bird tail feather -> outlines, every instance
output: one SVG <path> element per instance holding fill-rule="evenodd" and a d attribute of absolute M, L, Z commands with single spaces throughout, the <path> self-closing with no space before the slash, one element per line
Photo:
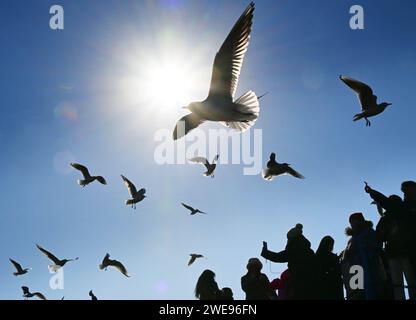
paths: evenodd
<path fill-rule="evenodd" d="M 236 122 L 227 122 L 223 123 L 227 126 L 240 132 L 244 132 L 254 125 L 259 115 L 260 109 L 259 100 L 256 94 L 252 91 L 248 91 L 235 101 L 235 103 L 238 107 L 237 111 L 242 114 L 247 116 L 247 120 Z"/>

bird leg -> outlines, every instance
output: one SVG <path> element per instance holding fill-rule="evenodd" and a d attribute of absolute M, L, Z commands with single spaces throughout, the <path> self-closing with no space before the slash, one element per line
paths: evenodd
<path fill-rule="evenodd" d="M 365 118 L 366 122 L 366 126 L 369 127 L 371 126 L 371 122 L 367 119 L 369 118 Z"/>

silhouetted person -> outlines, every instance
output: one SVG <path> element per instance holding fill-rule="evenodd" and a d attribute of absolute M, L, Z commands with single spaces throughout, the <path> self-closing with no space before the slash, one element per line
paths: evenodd
<path fill-rule="evenodd" d="M 314 251 L 311 248 L 311 243 L 303 235 L 303 226 L 299 224 L 287 233 L 287 244 L 285 250 L 277 253 L 268 250 L 267 243 L 263 243 L 263 248 L 261 256 L 273 262 L 280 263 L 288 263 L 288 268 L 291 275 L 291 286 L 292 290 L 290 299 L 317 299 L 316 288 L 316 267 Z"/>
<path fill-rule="evenodd" d="M 346 228 L 346 234 L 351 237 L 348 242 L 347 246 L 343 253 L 343 260 L 346 265 L 348 270 L 353 266 L 362 266 L 364 273 L 364 289 L 359 289 L 351 290 L 349 279 L 344 280 L 347 290 L 349 300 L 372 300 L 384 298 L 384 293 L 386 282 L 386 274 L 381 259 L 380 254 L 381 248 L 377 239 L 375 230 L 371 221 L 366 221 L 362 213 L 354 213 L 349 217 L 350 227 Z"/>
<path fill-rule="evenodd" d="M 403 276 L 404 275 L 409 286 L 409 296 L 412 300 L 416 299 L 416 279 L 412 261 L 412 257 L 414 249 L 412 245 L 412 233 L 411 214 L 408 210 L 404 201 L 398 195 L 393 195 L 388 198 L 379 192 L 374 190 L 366 184 L 365 190 L 385 210 L 376 228 L 377 237 L 380 242 L 384 244 L 384 256 L 387 264 L 395 299 L 398 300 L 404 300 L 405 296 Z"/>
<path fill-rule="evenodd" d="M 213 271 L 209 270 L 205 270 L 200 276 L 197 283 L 195 290 L 195 297 L 200 300 L 217 300 L 220 295 L 220 291 L 218 286 L 215 280 L 215 274 Z"/>
<path fill-rule="evenodd" d="M 412 181 L 407 181 L 402 183 L 401 189 L 404 195 L 404 203 L 405 209 L 409 214 L 409 225 L 412 231 L 411 233 L 412 235 L 411 252 L 413 253 L 410 257 L 413 267 L 414 274 L 416 274 L 416 182 Z"/>
<path fill-rule="evenodd" d="M 260 260 L 256 258 L 251 258 L 247 265 L 247 274 L 241 278 L 241 286 L 246 295 L 246 300 L 268 300 L 272 299 L 273 293 L 271 289 L 269 280 L 267 276 L 261 272 L 263 266 Z"/>
<path fill-rule="evenodd" d="M 270 285 L 271 289 L 278 292 L 277 300 L 289 300 L 291 296 L 291 292 L 290 279 L 291 277 L 290 272 L 288 269 L 281 274 L 280 278 L 277 278 L 272 281 Z"/>
<path fill-rule="evenodd" d="M 340 260 L 338 256 L 333 253 L 334 243 L 334 239 L 329 236 L 325 236 L 321 241 L 316 253 L 316 259 L 318 274 L 319 284 L 317 288 L 319 294 L 319 298 L 323 300 L 342 300 L 344 299 Z"/>
<path fill-rule="evenodd" d="M 221 289 L 220 300 L 230 301 L 234 300 L 233 293 L 232 289 L 227 287 Z"/>

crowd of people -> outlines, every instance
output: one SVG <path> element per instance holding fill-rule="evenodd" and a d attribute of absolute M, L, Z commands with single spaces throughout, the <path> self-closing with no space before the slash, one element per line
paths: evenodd
<path fill-rule="evenodd" d="M 371 221 L 367 221 L 362 213 L 350 214 L 349 225 L 344 232 L 349 238 L 346 248 L 339 254 L 334 253 L 334 239 L 330 236 L 326 236 L 322 239 L 316 252 L 312 250 L 310 241 L 303 235 L 303 226 L 299 223 L 287 233 L 287 243 L 284 251 L 274 252 L 269 250 L 267 243 L 263 242 L 261 257 L 276 263 L 287 263 L 287 269 L 278 278 L 271 281 L 262 271 L 263 266 L 259 258 L 251 258 L 247 265 L 247 272 L 241 279 L 241 288 L 245 293 L 247 300 L 405 300 L 407 288 L 409 300 L 416 300 L 416 181 L 402 182 L 403 199 L 397 195 L 386 196 L 372 188 L 366 183 L 365 190 L 377 206 L 380 217 L 375 229 Z M 219 289 L 214 272 L 206 269 L 199 278 L 195 290 L 196 298 L 202 300 L 233 300 L 233 291 L 229 288 Z M 407 285 L 404 284 L 405 277 Z"/>

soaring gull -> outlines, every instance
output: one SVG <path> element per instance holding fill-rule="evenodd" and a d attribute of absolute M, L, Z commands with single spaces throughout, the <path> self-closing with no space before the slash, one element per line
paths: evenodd
<path fill-rule="evenodd" d="M 373 91 L 370 86 L 357 80 L 344 76 L 340 76 L 340 80 L 341 80 L 350 88 L 357 93 L 361 106 L 362 112 L 355 115 L 352 121 L 357 121 L 364 118 L 366 121 L 366 126 L 371 126 L 371 122 L 367 118 L 378 115 L 385 111 L 388 106 L 393 105 L 390 103 L 384 102 L 380 104 L 377 104 L 377 96 L 373 94 Z"/>
<path fill-rule="evenodd" d="M 83 180 L 79 180 L 77 181 L 80 186 L 84 187 L 93 182 L 96 180 L 105 186 L 107 183 L 103 176 L 91 176 L 87 167 L 83 165 L 76 163 L 71 163 L 71 166 L 82 173 L 83 177 Z"/>
<path fill-rule="evenodd" d="M 240 132 L 247 130 L 254 124 L 258 117 L 260 109 L 258 99 L 256 95 L 253 91 L 248 91 L 239 98 L 234 101 L 234 97 L 237 87 L 239 77 L 243 63 L 245 54 L 248 48 L 253 21 L 253 15 L 255 7 L 253 1 L 245 10 L 234 26 L 217 53 L 214 60 L 210 88 L 208 96 L 204 101 L 190 103 L 186 108 L 192 112 L 179 120 L 173 132 L 173 139 L 176 140 L 181 138 L 204 122 L 209 121 L 219 122 Z"/>
<path fill-rule="evenodd" d="M 270 154 L 270 159 L 267 164 L 267 168 L 263 170 L 263 177 L 264 179 L 269 181 L 273 180 L 274 177 L 282 175 L 290 175 L 297 178 L 302 179 L 305 177 L 290 167 L 290 164 L 286 163 L 279 163 L 276 161 L 276 157 L 275 153 Z"/>

